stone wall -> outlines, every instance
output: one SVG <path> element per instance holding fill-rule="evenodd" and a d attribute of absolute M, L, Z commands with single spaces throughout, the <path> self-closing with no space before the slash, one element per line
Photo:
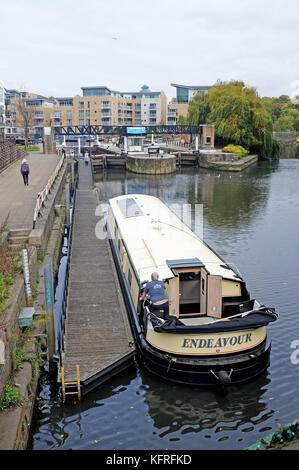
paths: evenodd
<path fill-rule="evenodd" d="M 279 157 L 292 158 L 299 158 L 299 146 L 296 145 L 296 140 L 298 136 L 299 138 L 299 133 L 297 132 L 274 132 L 273 134 L 275 139 L 279 141 L 280 145 L 280 148 Z"/>
<path fill-rule="evenodd" d="M 26 156 L 26 152 L 24 151 L 12 142 L 6 141 L 2 143 L 0 143 L 0 173 L 11 164 L 15 162 L 16 160 L 27 157 Z"/>
<path fill-rule="evenodd" d="M 176 171 L 176 156 L 172 155 L 154 156 L 156 157 L 145 155 L 127 155 L 126 160 L 126 169 L 132 172 L 142 174 L 167 174 L 172 173 Z"/>

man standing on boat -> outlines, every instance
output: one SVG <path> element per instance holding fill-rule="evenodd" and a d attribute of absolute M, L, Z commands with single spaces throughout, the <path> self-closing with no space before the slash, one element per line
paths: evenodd
<path fill-rule="evenodd" d="M 164 320 L 168 318 L 169 314 L 169 305 L 168 298 L 165 292 L 164 282 L 159 281 L 159 276 L 157 272 L 153 272 L 151 275 L 151 281 L 146 284 L 144 291 L 142 295 L 139 300 L 142 301 L 148 293 L 150 299 L 152 303 L 152 308 L 159 310 L 163 310 L 163 316 Z"/>

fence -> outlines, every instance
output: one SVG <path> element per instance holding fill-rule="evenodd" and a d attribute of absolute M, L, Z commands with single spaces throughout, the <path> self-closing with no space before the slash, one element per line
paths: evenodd
<path fill-rule="evenodd" d="M 16 145 L 12 142 L 4 141 L 6 142 L 0 143 L 0 173 L 10 165 L 16 161 L 22 158 L 25 158 L 26 154 L 26 152 L 21 149 Z"/>
<path fill-rule="evenodd" d="M 75 207 L 76 197 L 76 193 L 78 178 L 75 179 L 72 197 L 72 205 L 70 217 L 70 222 L 67 239 L 67 250 L 65 258 L 63 264 L 61 258 L 59 273 L 59 281 L 56 287 L 56 299 L 54 309 L 55 309 L 56 327 L 56 336 L 57 352 L 59 355 L 60 364 L 61 362 L 61 355 L 64 350 L 64 345 L 65 323 L 67 306 L 68 286 L 69 280 L 70 260 L 72 243 L 73 229 L 73 224 Z"/>
<path fill-rule="evenodd" d="M 55 181 L 62 166 L 64 162 L 64 156 L 62 156 L 54 171 L 48 181 L 47 184 L 43 190 L 38 194 L 36 203 L 34 211 L 33 222 L 33 228 L 35 228 L 36 221 L 40 214 L 42 208 Z"/>

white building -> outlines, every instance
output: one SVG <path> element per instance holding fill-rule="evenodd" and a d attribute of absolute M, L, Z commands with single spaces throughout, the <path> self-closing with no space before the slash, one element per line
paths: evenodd
<path fill-rule="evenodd" d="M 0 80 L 0 142 L 3 141 L 4 137 L 5 123 L 5 92 L 4 85 Z"/>

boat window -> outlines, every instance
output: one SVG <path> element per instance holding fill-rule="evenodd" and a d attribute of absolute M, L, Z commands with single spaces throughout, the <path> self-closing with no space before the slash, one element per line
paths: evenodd
<path fill-rule="evenodd" d="M 127 199 L 122 199 L 117 201 L 119 207 L 123 216 L 126 217 L 132 217 L 142 215 L 144 214 L 136 202 L 133 198 L 125 198 Z"/>

